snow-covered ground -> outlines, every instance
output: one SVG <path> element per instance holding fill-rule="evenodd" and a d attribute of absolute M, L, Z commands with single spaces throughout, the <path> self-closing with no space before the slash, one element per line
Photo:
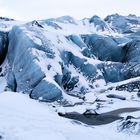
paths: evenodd
<path fill-rule="evenodd" d="M 6 84 L 6 79 L 2 77 L 0 77 L 0 93 L 4 91 Z"/>
<path fill-rule="evenodd" d="M 104 139 L 105 140 L 138 140 L 140 136 L 133 135 L 129 135 L 121 133 L 118 133 L 116 128 L 113 126 L 116 126 L 116 122 L 111 124 L 99 126 L 89 126 L 78 122 L 63 118 L 58 116 L 57 113 L 53 107 L 48 104 L 39 102 L 31 99 L 26 95 L 20 94 L 21 93 L 5 92 L 0 94 L 0 134 L 3 138 L 3 140 L 43 140 L 47 139 L 52 140 L 78 140 L 76 139 L 85 140 L 89 140 L 93 139 L 100 140 Z"/>
<path fill-rule="evenodd" d="M 104 137 L 104 140 L 139 140 L 139 135 L 131 135 L 122 132 L 118 132 L 117 126 L 120 121 L 115 121 L 115 122 L 104 125 L 95 126 L 91 125 L 87 125 L 81 122 L 74 120 L 64 118 L 59 116 L 58 112 L 64 113 L 69 112 L 73 112 L 75 111 L 81 113 L 85 112 L 87 109 L 96 110 L 97 113 L 101 113 L 110 111 L 121 108 L 132 107 L 139 107 L 139 101 L 135 101 L 136 93 L 131 93 L 119 91 L 112 91 L 104 93 L 90 93 L 86 94 L 85 99 L 86 99 L 84 103 L 80 105 L 76 105 L 72 107 L 63 107 L 55 103 L 44 103 L 31 99 L 30 99 L 28 95 L 14 92 L 3 92 L 5 84 L 1 85 L 0 104 L 0 135 L 3 140 L 43 140 L 47 139 L 54 140 L 78 140 L 76 139 L 85 140 L 92 140 L 90 139 L 102 140 Z M 118 99 L 107 99 L 106 95 L 114 93 L 125 96 L 127 101 L 123 101 Z M 138 112 L 123 113 L 119 116 L 127 117 L 128 115 L 132 115 L 135 117 L 139 117 L 140 111 L 136 111 Z M 94 102 L 97 98 L 101 100 L 107 100 L 104 102 L 102 102 L 101 108 L 97 110 L 97 102 Z M 77 102 L 82 100 L 76 98 L 72 100 Z M 2 81 L 5 78 L 1 78 Z"/>

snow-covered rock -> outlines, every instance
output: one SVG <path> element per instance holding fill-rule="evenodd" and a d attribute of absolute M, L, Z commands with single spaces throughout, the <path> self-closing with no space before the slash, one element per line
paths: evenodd
<path fill-rule="evenodd" d="M 104 31 L 111 33 L 115 32 L 109 27 L 109 24 L 108 24 L 103 20 L 99 17 L 95 15 L 96 16 L 92 16 L 94 17 L 90 18 L 89 22 L 97 29 L 97 31 L 105 32 Z"/>
<path fill-rule="evenodd" d="M 5 59 L 6 55 L 7 55 L 8 43 L 8 33 L 1 31 L 0 32 L 0 66 L 2 64 Z"/>
<path fill-rule="evenodd" d="M 127 117 L 120 121 L 119 125 L 118 126 L 118 131 L 124 132 L 130 135 L 140 135 L 140 118 L 136 118 L 132 116 L 127 116 Z"/>
<path fill-rule="evenodd" d="M 115 15 L 110 15 L 105 18 L 105 21 L 111 26 L 112 26 L 113 29 L 119 31 L 117 32 L 129 34 L 134 32 L 138 30 L 140 26 L 140 18 L 134 15 L 122 16 L 118 14 L 113 14 Z"/>

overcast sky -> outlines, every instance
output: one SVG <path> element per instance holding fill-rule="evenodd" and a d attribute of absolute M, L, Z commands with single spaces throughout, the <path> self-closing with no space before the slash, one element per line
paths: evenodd
<path fill-rule="evenodd" d="M 140 0 L 0 0 L 0 16 L 4 16 L 22 20 L 44 19 L 46 19 L 52 17 L 57 17 L 65 15 L 69 15 L 79 19 L 82 18 L 87 17 L 91 17 L 95 14 L 99 16 L 104 17 L 109 14 L 116 13 L 124 15 L 133 14 L 137 14 L 135 15 L 140 16 Z"/>

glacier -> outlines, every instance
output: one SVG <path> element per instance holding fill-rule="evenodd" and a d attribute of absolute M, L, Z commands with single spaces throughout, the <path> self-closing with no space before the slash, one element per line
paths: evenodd
<path fill-rule="evenodd" d="M 107 124 L 103 127 L 111 127 L 112 123 L 114 128 L 118 132 L 130 134 L 136 138 L 135 136 L 140 134 L 139 110 L 140 110 L 139 104 L 140 100 L 139 96 L 140 88 L 140 55 L 140 17 L 133 15 L 123 16 L 116 14 L 110 15 L 103 19 L 95 15 L 94 17 L 77 20 L 70 16 L 65 16 L 57 18 L 53 18 L 42 20 L 36 20 L 28 22 L 18 21 L 6 18 L 0 18 L 0 86 L 1 98 L 5 101 L 0 104 L 5 107 L 7 97 L 15 100 L 20 96 L 23 98 L 29 97 L 28 102 L 29 106 L 32 99 L 38 100 L 36 102 L 50 107 L 55 113 L 52 117 L 57 118 L 60 124 L 58 117 L 62 119 L 62 124 L 65 123 L 65 118 L 73 119 L 72 123 L 82 125 L 82 129 L 96 125 L 99 121 L 99 125 Z M 100 122 L 100 117 L 105 119 L 111 119 L 107 117 L 112 117 L 113 121 Z M 126 110 L 123 112 L 116 116 L 116 112 L 121 112 L 122 110 Z M 2 113 L 7 117 L 8 116 L 2 109 Z M 62 136 L 59 133 L 60 138 L 67 139 Z M 38 127 L 45 127 L 42 124 Z M 1 131 L 5 131 L 0 129 L 0 137 L 1 135 Z M 77 138 L 81 137 L 78 133 Z M 21 93 L 24 95 L 15 95 Z M 55 136 L 51 138 L 55 140 Z M 47 139 L 46 135 L 43 136 Z M 40 112 L 46 116 L 46 114 Z M 116 139 L 119 139 L 117 135 Z M 71 137 L 72 140 L 75 137 Z M 45 121 L 44 117 L 42 120 Z M 40 121 L 36 118 L 37 121 Z"/>
<path fill-rule="evenodd" d="M 13 91 L 21 92 L 29 94 L 31 98 L 38 99 L 45 101 L 49 101 L 62 100 L 65 93 L 68 92 L 68 94 L 76 93 L 77 94 L 85 94 L 92 91 L 94 89 L 99 86 L 98 81 L 102 81 L 102 85 L 105 85 L 109 82 L 117 82 L 128 79 L 134 77 L 139 76 L 139 72 L 134 72 L 129 67 L 133 67 L 135 68 L 138 64 L 138 51 L 132 52 L 136 50 L 130 49 L 140 42 L 138 40 L 136 41 L 129 36 L 120 34 L 115 35 L 115 30 L 116 26 L 112 24 L 113 27 L 106 23 L 110 22 L 110 18 L 108 16 L 104 21 L 97 16 L 93 16 L 92 18 L 88 20 L 89 23 L 83 24 L 84 20 L 78 21 L 73 18 L 69 16 L 65 16 L 57 19 L 51 19 L 38 21 L 34 21 L 20 25 L 16 25 L 9 31 L 8 36 L 8 46 L 4 48 L 8 48 L 7 57 L 9 66 L 9 70 L 7 83 L 7 87 Z M 79 33 L 77 30 L 77 34 L 73 33 L 74 34 L 68 33 L 63 28 L 68 28 L 68 26 L 73 27 L 78 29 L 81 25 L 87 31 L 90 26 L 95 28 L 96 32 L 90 31 L 90 33 Z M 56 25 L 60 27 L 62 28 L 57 28 L 56 29 Z M 7 53 L 2 50 L 4 55 Z M 137 57 L 134 59 L 133 54 Z M 73 67 L 74 73 L 71 68 L 71 67 Z M 85 83 L 82 82 L 84 78 Z M 134 60 L 131 60 L 131 56 Z M 117 16 L 115 14 L 114 18 Z M 111 28 L 113 30 L 110 32 Z"/>

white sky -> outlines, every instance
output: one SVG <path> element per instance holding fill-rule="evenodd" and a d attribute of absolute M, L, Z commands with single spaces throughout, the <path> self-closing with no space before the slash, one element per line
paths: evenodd
<path fill-rule="evenodd" d="M 22 20 L 44 19 L 46 19 L 52 17 L 57 17 L 65 15 L 69 15 L 79 19 L 82 18 L 87 17 L 91 17 L 96 14 L 97 15 L 101 17 L 104 17 L 110 14 L 116 13 L 124 15 L 133 14 L 137 14 L 135 15 L 140 16 L 140 0 L 0 0 L 0 16 L 4 16 Z"/>

